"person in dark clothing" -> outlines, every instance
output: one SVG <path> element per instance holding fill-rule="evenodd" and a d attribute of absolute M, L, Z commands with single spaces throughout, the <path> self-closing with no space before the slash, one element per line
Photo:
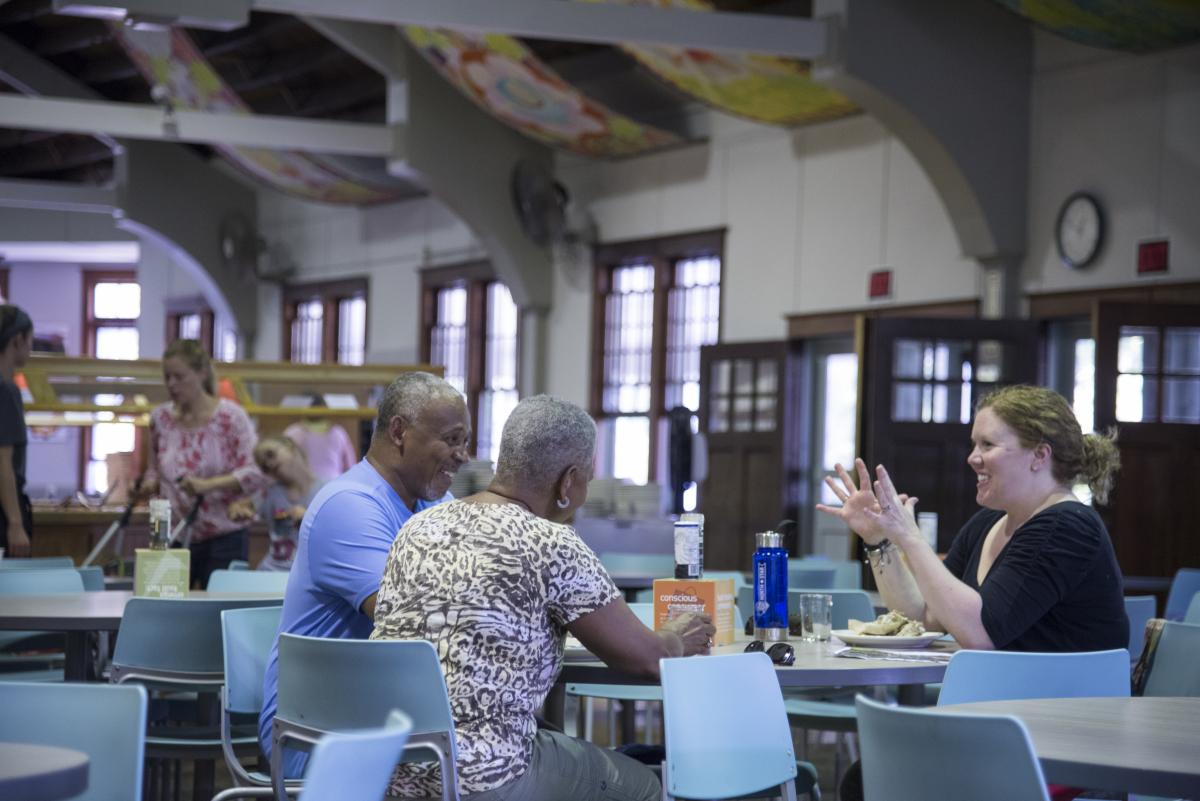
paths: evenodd
<path fill-rule="evenodd" d="M 898 494 L 884 466 L 878 466 L 873 486 L 865 462 L 856 459 L 859 488 L 841 465 L 836 466 L 841 483 L 826 479 L 843 506 L 818 505 L 817 509 L 843 519 L 865 542 L 873 573 L 886 605 L 933 630 L 949 631 L 963 648 L 1038 651 L 1091 651 L 1128 646 L 1128 620 L 1124 612 L 1123 580 L 1107 530 L 1098 515 L 1071 492 L 1076 479 L 1086 480 L 1097 502 L 1105 502 L 1120 460 L 1112 436 L 1083 434 L 1066 399 L 1051 390 L 1026 385 L 999 389 L 980 400 L 972 431 L 973 448 L 967 460 L 977 477 L 976 500 L 983 508 L 962 527 L 943 562 L 925 540 L 915 521 L 916 498 Z"/>
<path fill-rule="evenodd" d="M 961 528 L 943 562 L 922 536 L 915 519 L 916 498 L 898 493 L 884 466 L 878 465 L 874 483 L 863 460 L 857 458 L 858 488 L 841 464 L 836 467 L 840 482 L 826 480 L 842 507 L 816 505 L 820 511 L 839 517 L 863 539 L 874 577 L 887 606 L 923 623 L 928 630 L 949 631 L 963 648 L 1051 652 L 1104 650 L 1128 647 L 1129 625 L 1123 602 L 1123 579 L 1108 532 L 1097 513 L 1071 491 L 1077 479 L 1086 482 L 1098 503 L 1106 500 L 1120 462 L 1113 435 L 1084 435 L 1066 399 L 1049 389 L 1017 385 L 992 392 L 979 402 L 972 430 L 973 448 L 967 461 L 977 477 L 976 500 L 983 508 Z M 840 797 L 847 801 L 863 798 L 861 765 L 854 764 L 840 785 Z M 1079 790 L 1054 787 L 1053 792 L 1069 798 Z"/>
<path fill-rule="evenodd" d="M 16 305 L 0 305 L 0 547 L 5 548 L 5 556 L 30 556 L 30 534 L 32 530 L 32 508 L 24 491 L 27 441 L 27 435 L 21 391 L 15 382 L 15 372 L 27 363 L 32 347 L 33 326 L 29 315 Z"/>

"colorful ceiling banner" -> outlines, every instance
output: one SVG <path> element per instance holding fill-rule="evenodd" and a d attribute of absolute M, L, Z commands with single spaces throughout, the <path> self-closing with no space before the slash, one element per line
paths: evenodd
<path fill-rule="evenodd" d="M 134 30 L 115 24 L 110 28 L 149 84 L 165 86 L 171 103 L 181 109 L 248 115 L 254 113 L 208 63 L 183 29 L 174 27 L 168 32 Z M 223 157 L 255 178 L 281 191 L 307 199 L 330 203 L 362 205 L 391 201 L 401 196 L 401 192 L 391 187 L 373 184 L 351 176 L 339 168 L 333 160 L 304 152 L 240 147 L 215 146 Z"/>
<path fill-rule="evenodd" d="M 404 31 L 414 46 L 444 77 L 481 108 L 517 130 L 549 145 L 589 156 L 608 157 L 631 156 L 683 143 L 683 139 L 673 133 L 639 123 L 588 98 L 557 75 L 528 48 L 515 38 L 498 34 L 467 34 L 448 30 L 406 26 Z"/>
<path fill-rule="evenodd" d="M 686 94 L 719 110 L 766 124 L 792 126 L 841 117 L 858 112 L 858 108 L 843 96 L 810 80 L 808 64 L 801 61 L 766 55 L 727 52 L 723 53 L 665 46 L 623 45 L 622 49 L 635 58 L 641 65 Z M 714 5 L 706 0 L 614 0 L 628 4 L 689 9 L 699 13 L 713 10 Z M 603 2 L 607 0 L 587 0 L 591 2 Z"/>
<path fill-rule="evenodd" d="M 1195 0 L 994 0 L 1001 5 L 1058 35 L 1084 45 L 1136 52 L 1147 52 L 1173 47 L 1200 40 L 1200 3 Z"/>

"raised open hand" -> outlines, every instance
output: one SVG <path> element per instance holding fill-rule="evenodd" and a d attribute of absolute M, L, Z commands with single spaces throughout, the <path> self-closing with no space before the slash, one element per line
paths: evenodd
<path fill-rule="evenodd" d="M 897 493 L 883 467 L 877 467 L 879 481 L 874 482 L 874 492 L 869 472 L 862 458 L 856 458 L 855 465 L 859 480 L 857 488 L 844 467 L 840 463 L 834 466 L 841 483 L 830 477 L 825 477 L 826 484 L 843 505 L 838 508 L 817 503 L 816 508 L 822 512 L 840 518 L 869 545 L 873 545 L 884 539 L 904 533 L 910 525 L 915 526 L 914 510 L 918 499 Z"/>

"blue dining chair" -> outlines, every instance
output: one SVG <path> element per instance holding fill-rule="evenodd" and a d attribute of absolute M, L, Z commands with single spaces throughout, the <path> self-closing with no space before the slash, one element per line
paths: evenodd
<path fill-rule="evenodd" d="M 299 801 L 341 801 L 348 798 L 357 801 L 380 801 L 384 798 L 393 771 L 412 732 L 413 722 L 399 710 L 391 710 L 382 727 L 327 735 L 316 743 Z"/>
<path fill-rule="evenodd" d="M 662 767 L 663 799 L 727 799 L 775 788 L 788 801 L 795 801 L 797 792 L 808 793 L 813 800 L 820 797 L 816 769 L 809 763 L 797 762 L 781 692 L 772 662 L 764 652 L 693 658 L 660 659 L 664 714 L 666 758 Z"/>
<path fill-rule="evenodd" d="M 62 568 L 75 568 L 74 560 L 69 556 L 55 556 L 53 557 L 9 558 L 0 559 L 0 570 L 13 569 L 13 570 L 28 569 L 40 570 Z"/>
<path fill-rule="evenodd" d="M 592 719 L 591 698 L 607 699 L 609 746 L 616 745 L 616 702 L 629 703 L 635 705 L 639 702 L 661 702 L 662 696 L 661 687 L 656 685 L 619 685 L 596 683 L 568 683 L 565 687 L 566 694 L 579 699 L 580 707 L 577 735 L 590 741 L 592 737 Z M 654 628 L 653 603 L 630 603 L 629 607 L 643 624 L 650 628 Z M 651 727 L 648 715 L 646 724 L 647 734 Z"/>
<path fill-rule="evenodd" d="M 1168 620 L 1175 621 L 1182 621 L 1192 599 L 1200 589 L 1200 568 L 1180 568 L 1176 573 L 1171 583 L 1164 611 L 1163 617 Z"/>
<path fill-rule="evenodd" d="M 832 559 L 826 556 L 819 556 L 815 555 L 796 559 L 789 559 L 789 566 L 796 565 L 805 568 L 833 568 L 835 573 L 833 589 L 862 589 L 862 563 L 857 561 L 844 559 Z"/>
<path fill-rule="evenodd" d="M 834 589 L 838 571 L 832 564 L 817 566 L 789 561 L 788 566 L 788 589 L 823 590 Z"/>
<path fill-rule="evenodd" d="M 1131 660 L 1136 661 L 1140 656 L 1144 647 L 1145 635 L 1145 628 L 1148 621 L 1154 617 L 1156 608 L 1156 600 L 1154 596 L 1125 596 L 1124 601 L 1125 608 L 1129 623 L 1129 643 L 1128 648 Z"/>
<path fill-rule="evenodd" d="M 290 573 L 285 571 L 243 570 L 218 569 L 213 571 L 208 581 L 206 589 L 210 592 L 275 593 L 282 597 L 286 589 Z"/>
<path fill-rule="evenodd" d="M 62 684 L 3 682 L 0 687 L 0 740 L 65 747 L 86 753 L 89 757 L 88 788 L 76 801 L 142 801 L 144 738 L 147 716 L 147 695 L 143 688 L 135 686 L 117 687 L 101 684 Z"/>
<path fill-rule="evenodd" d="M 271 772 L 277 800 L 284 801 L 283 749 L 288 748 L 310 749 L 325 734 L 381 725 L 386 709 L 403 709 L 413 722 L 413 732 L 405 749 L 404 761 L 438 762 L 443 785 L 442 801 L 458 801 L 457 756 L 453 719 L 441 666 L 431 643 L 423 640 L 359 640 L 318 638 L 281 633 L 279 637 L 278 701 L 272 736 Z"/>
<path fill-rule="evenodd" d="M 82 580 L 84 591 L 90 592 L 105 591 L 105 581 L 102 567 L 97 566 L 75 568 Z"/>
<path fill-rule="evenodd" d="M 146 741 L 148 784 L 171 784 L 180 774 L 179 759 L 195 760 L 194 790 L 207 797 L 214 761 L 224 755 L 219 728 L 219 694 L 225 680 L 221 616 L 222 610 L 279 605 L 278 599 L 146 598 L 134 597 L 126 603 L 113 655 L 110 679 L 113 684 L 140 683 L 152 693 L 152 711 Z M 245 756 L 258 753 L 257 726 L 249 725 L 235 740 L 235 748 Z M 166 698 L 181 693 L 195 693 L 195 699 Z"/>
<path fill-rule="evenodd" d="M 37 631 L 0 631 L 0 681 L 62 681 L 64 675 L 62 670 L 64 639 L 61 634 Z M 0 595 L 8 594 L 35 595 L 65 593 L 79 593 L 84 591 L 83 580 L 75 568 L 68 566 L 0 570 Z"/>
<path fill-rule="evenodd" d="M 1015 799 L 1049 801 L 1042 771 L 1026 727 L 1013 716 L 951 713 L 938 710 L 891 706 L 860 696 L 856 698 L 865 801 L 928 801 L 932 799 L 970 799 L 974 801 L 1011 801 Z"/>
<path fill-rule="evenodd" d="M 1153 657 L 1143 694 L 1147 696 L 1174 697 L 1196 697 L 1200 696 L 1200 646 L 1200 625 L 1178 622 L 1166 621 L 1163 625 Z"/>
<path fill-rule="evenodd" d="M 1084 697 L 1128 697 L 1130 693 L 1130 661 L 1126 648 L 1092 652 L 1041 653 L 1027 652 L 960 650 L 952 656 L 945 672 L 937 705 L 1002 700 Z"/>
<path fill-rule="evenodd" d="M 1183 622 L 1193 624 L 1200 624 L 1200 591 L 1192 599 L 1185 614 Z"/>
<path fill-rule="evenodd" d="M 228 609 L 221 611 L 224 675 L 221 699 L 222 708 L 220 732 L 223 755 L 235 786 L 228 796 L 221 794 L 214 798 L 243 797 L 247 794 L 233 791 L 242 788 L 262 788 L 261 796 L 273 796 L 270 775 L 254 770 L 247 770 L 241 763 L 236 749 L 234 726 L 237 719 L 253 721 L 255 727 L 263 704 L 263 687 L 266 664 L 279 627 L 282 606 Z M 300 783 L 293 783 L 297 791 Z"/>
<path fill-rule="evenodd" d="M 609 573 L 619 573 L 642 574 L 653 577 L 670 578 L 674 576 L 675 563 L 673 554 L 621 552 L 611 551 L 598 554 L 601 563 Z"/>

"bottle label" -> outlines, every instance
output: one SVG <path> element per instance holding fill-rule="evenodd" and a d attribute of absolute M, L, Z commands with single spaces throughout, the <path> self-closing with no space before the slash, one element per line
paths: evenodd
<path fill-rule="evenodd" d="M 699 524 L 688 522 L 676 522 L 674 530 L 674 545 L 676 569 L 676 578 L 698 578 L 700 574 L 699 561 Z"/>

